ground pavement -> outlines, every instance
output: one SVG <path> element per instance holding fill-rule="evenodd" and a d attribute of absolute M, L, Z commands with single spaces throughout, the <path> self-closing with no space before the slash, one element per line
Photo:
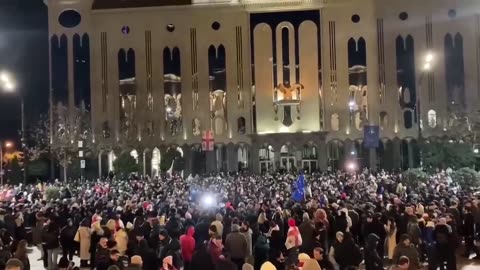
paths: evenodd
<path fill-rule="evenodd" d="M 40 251 L 35 247 L 31 247 L 30 250 L 29 257 L 31 266 L 31 270 L 42 270 L 44 269 L 43 265 L 43 261 L 38 261 L 41 255 Z M 462 257 L 458 257 L 458 261 L 457 262 L 458 266 L 457 270 L 480 270 L 480 261 L 468 260 Z M 79 257 L 75 256 L 74 261 L 76 266 L 80 265 L 80 262 Z M 59 259 L 61 256 L 61 254 L 59 254 Z M 361 267 L 362 270 L 365 267 Z"/>

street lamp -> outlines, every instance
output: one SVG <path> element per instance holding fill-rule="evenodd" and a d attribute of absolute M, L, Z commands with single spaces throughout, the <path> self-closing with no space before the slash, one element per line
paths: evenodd
<path fill-rule="evenodd" d="M 1 89 L 7 92 L 13 92 L 16 90 L 16 86 L 15 81 L 9 72 L 4 71 L 0 73 L 0 89 Z M 21 136 L 22 150 L 26 150 L 24 149 L 25 139 L 25 128 L 24 107 L 24 100 L 22 95 L 20 95 L 21 107 Z M 24 176 L 24 183 L 26 180 L 26 170 L 24 167 L 24 173 L 23 178 Z M 2 183 L 3 185 L 3 181 L 2 179 Z M 3 180 L 3 175 L 2 178 Z"/>
<path fill-rule="evenodd" d="M 7 149 L 13 146 L 13 143 L 8 141 L 3 144 L 0 140 L 0 156 L 1 160 L 0 165 L 0 183 L 3 189 L 4 180 L 3 175 L 4 177 L 3 162 L 3 149 L 5 145 L 6 150 Z"/>

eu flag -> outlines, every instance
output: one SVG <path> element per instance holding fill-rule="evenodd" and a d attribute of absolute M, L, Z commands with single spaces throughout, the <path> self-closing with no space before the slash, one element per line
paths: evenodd
<path fill-rule="evenodd" d="M 297 202 L 303 201 L 305 197 L 305 193 L 304 188 L 305 190 L 304 173 L 300 174 L 296 181 L 294 182 L 293 186 L 294 190 L 292 198 Z"/>
<path fill-rule="evenodd" d="M 366 126 L 368 125 L 364 126 L 364 147 L 367 148 L 375 148 L 379 147 L 380 134 L 379 127 L 380 126 Z"/>

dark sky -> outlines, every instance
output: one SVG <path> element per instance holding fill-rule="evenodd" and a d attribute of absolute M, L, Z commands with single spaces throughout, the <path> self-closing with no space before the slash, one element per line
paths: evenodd
<path fill-rule="evenodd" d="M 31 123 L 38 119 L 39 115 L 48 111 L 48 21 L 47 8 L 41 0 L 0 0 L 0 70 L 7 70 L 15 76 L 17 88 L 17 93 L 4 93 L 0 88 L 0 140 L 19 140 L 18 130 L 20 130 L 20 94 L 25 95 L 25 107 L 27 124 Z"/>

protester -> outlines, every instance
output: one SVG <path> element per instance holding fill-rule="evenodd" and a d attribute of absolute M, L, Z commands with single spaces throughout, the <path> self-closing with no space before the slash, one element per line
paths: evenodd
<path fill-rule="evenodd" d="M 397 266 L 402 266 L 402 255 L 409 257 L 409 267 L 413 269 L 419 266 L 419 259 L 428 263 L 430 268 L 445 262 L 450 270 L 456 262 L 453 255 L 461 241 L 457 232 L 463 233 L 466 245 L 465 255 L 479 252 L 474 243 L 480 214 L 477 197 L 472 190 L 463 190 L 448 181 L 448 173 L 442 172 L 430 175 L 425 183 L 414 189 L 403 183 L 401 174 L 371 173 L 367 171 L 348 173 L 341 171 L 309 174 L 302 177 L 305 192 L 299 196 L 299 178 L 289 174 L 257 175 L 240 175 L 191 176 L 184 178 L 176 175 L 163 177 L 119 179 L 115 177 L 94 181 L 79 181 L 46 183 L 41 185 L 5 186 L 16 202 L 0 205 L 0 220 L 5 223 L 4 229 L 0 228 L 0 237 L 6 256 L 0 255 L 0 262 L 9 260 L 7 252 L 15 249 L 25 235 L 23 229 L 31 223 L 33 244 L 42 244 L 40 251 L 44 251 L 45 267 L 52 270 L 57 262 L 55 251 L 61 246 L 68 262 L 78 242 L 81 265 L 105 269 L 126 267 L 119 263 L 112 263 L 117 256 L 125 255 L 127 263 L 133 256 L 141 256 L 144 270 L 173 269 L 212 269 L 233 264 L 240 268 L 246 262 L 258 269 L 272 266 L 280 269 L 300 267 L 297 262 L 299 252 L 312 256 L 322 268 L 343 270 L 358 266 L 363 258 L 359 247 L 364 247 L 366 270 L 380 268 L 384 253 Z M 46 189 L 60 189 L 60 198 L 47 198 Z M 205 205 L 204 198 L 211 202 Z"/>

